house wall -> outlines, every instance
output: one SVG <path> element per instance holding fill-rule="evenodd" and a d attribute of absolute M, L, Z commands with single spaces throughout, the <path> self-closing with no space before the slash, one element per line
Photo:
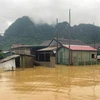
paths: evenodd
<path fill-rule="evenodd" d="M 93 58 L 92 59 L 92 54 L 97 55 L 97 52 L 85 51 L 73 51 L 72 54 L 72 62 L 74 65 L 78 65 L 79 63 L 82 64 L 80 63 L 87 64 L 92 64 L 92 63 L 97 61 L 97 59 Z"/>
<path fill-rule="evenodd" d="M 63 47 L 59 49 L 58 52 L 58 63 L 61 64 L 68 64 L 69 62 L 69 50 Z"/>
<path fill-rule="evenodd" d="M 31 52 L 30 48 L 19 48 L 12 50 L 14 53 L 19 54 L 25 54 L 29 55 Z"/>
<path fill-rule="evenodd" d="M 21 56 L 20 59 L 20 64 L 21 68 L 28 68 L 33 67 L 33 57 L 27 56 Z"/>
<path fill-rule="evenodd" d="M 87 51 L 72 51 L 70 52 L 71 54 L 71 64 L 75 65 L 84 64 L 91 64 L 96 63 L 97 59 L 96 58 L 92 58 L 92 54 L 97 55 L 97 52 Z M 58 63 L 61 64 L 68 64 L 69 63 L 69 49 L 63 47 L 59 49 L 58 52 Z"/>
<path fill-rule="evenodd" d="M 47 62 L 43 61 L 38 61 L 39 64 L 43 66 L 50 67 L 55 67 L 55 57 L 51 56 L 50 57 L 50 61 Z"/>
<path fill-rule="evenodd" d="M 11 59 L 11 60 L 1 63 L 1 68 L 3 68 L 5 70 L 16 70 L 15 59 Z M 13 67 L 13 68 L 12 69 L 12 67 Z"/>

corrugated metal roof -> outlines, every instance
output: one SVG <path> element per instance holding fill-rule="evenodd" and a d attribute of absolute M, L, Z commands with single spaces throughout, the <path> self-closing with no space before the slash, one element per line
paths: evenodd
<path fill-rule="evenodd" d="M 56 49 L 58 47 L 48 47 L 46 48 L 40 49 L 37 51 L 51 51 Z"/>
<path fill-rule="evenodd" d="M 9 56 L 5 58 L 0 61 L 2 63 L 15 58 L 19 57 L 21 55 L 13 55 Z"/>
<path fill-rule="evenodd" d="M 96 51 L 98 50 L 94 48 L 86 45 L 70 45 L 70 49 L 72 50 L 76 50 L 79 51 L 77 50 L 84 51 Z M 63 45 L 64 47 L 69 48 L 69 45 Z"/>

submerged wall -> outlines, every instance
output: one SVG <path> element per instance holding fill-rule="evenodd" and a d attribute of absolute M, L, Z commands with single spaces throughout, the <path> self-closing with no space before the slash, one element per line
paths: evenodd
<path fill-rule="evenodd" d="M 11 59 L 11 60 L 1 63 L 0 66 L 2 68 L 5 70 L 10 70 L 8 71 L 12 70 L 10 71 L 15 70 L 16 70 L 15 59 Z"/>
<path fill-rule="evenodd" d="M 43 66 L 50 67 L 55 67 L 55 57 L 52 57 L 51 55 L 50 60 L 49 62 L 42 61 L 38 61 L 39 64 Z"/>
<path fill-rule="evenodd" d="M 96 55 L 97 57 L 97 52 L 95 51 L 70 51 L 70 61 L 72 65 L 82 65 L 87 64 L 85 65 L 96 64 L 97 62 L 97 60 Z M 69 63 L 69 49 L 63 47 L 59 49 L 58 52 L 58 62 L 59 64 L 63 64 L 68 65 Z"/>
<path fill-rule="evenodd" d="M 33 67 L 33 57 L 29 56 L 28 56 L 24 55 L 26 56 L 21 56 L 20 59 L 20 64 L 21 68 L 28 68 Z"/>

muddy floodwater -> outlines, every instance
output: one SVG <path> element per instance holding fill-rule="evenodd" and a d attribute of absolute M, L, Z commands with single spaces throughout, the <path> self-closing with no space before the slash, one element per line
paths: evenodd
<path fill-rule="evenodd" d="M 18 69 L 15 71 L 11 71 L 0 73 L 0 100 L 100 100 L 100 66 L 86 66 L 82 67 L 82 66 L 77 67 L 71 66 L 72 67 L 64 66 L 56 66 L 56 68 L 39 67 L 24 69 L 25 70 L 19 69 Z"/>

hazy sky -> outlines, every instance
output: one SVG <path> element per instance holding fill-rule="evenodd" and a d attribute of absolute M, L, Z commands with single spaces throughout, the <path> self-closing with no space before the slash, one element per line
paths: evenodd
<path fill-rule="evenodd" d="M 34 19 L 34 21 L 39 22 L 55 23 L 56 18 L 58 18 L 60 22 L 64 21 L 68 21 L 68 12 L 70 8 L 71 10 L 71 24 L 73 25 L 77 24 L 77 25 L 81 23 L 88 23 L 92 24 L 94 21 L 95 25 L 96 25 L 100 26 L 100 0 L 0 0 L 0 33 L 4 32 L 12 22 L 13 22 L 18 18 L 24 16 L 28 16 Z"/>

